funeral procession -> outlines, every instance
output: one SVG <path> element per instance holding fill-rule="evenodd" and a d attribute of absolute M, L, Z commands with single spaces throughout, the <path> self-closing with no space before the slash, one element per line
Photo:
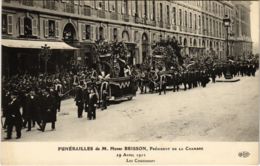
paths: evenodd
<path fill-rule="evenodd" d="M 221 1 L 213 0 L 209 1 L 139 0 L 2 0 L 1 100 L 1 141 L 8 141 L 157 141 L 258 141 L 259 57 L 259 50 L 255 49 L 254 32 L 252 32 L 252 1 Z"/>

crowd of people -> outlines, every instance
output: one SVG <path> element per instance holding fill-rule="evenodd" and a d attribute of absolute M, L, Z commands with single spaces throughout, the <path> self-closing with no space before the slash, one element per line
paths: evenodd
<path fill-rule="evenodd" d="M 40 74 L 36 76 L 28 74 L 18 75 L 2 79 L 2 115 L 5 119 L 2 125 L 5 130 L 6 128 L 7 135 L 6 139 L 11 139 L 13 129 L 15 126 L 17 139 L 21 138 L 21 131 L 24 127 L 27 131 L 31 131 L 32 127 L 38 126 L 38 130 L 44 132 L 45 130 L 46 124 L 51 123 L 51 129 L 54 130 L 57 119 L 57 112 L 61 111 L 60 108 L 62 99 L 68 97 L 74 97 L 77 108 L 78 106 L 77 115 L 78 118 L 82 118 L 84 109 L 89 120 L 96 119 L 96 109 L 99 108 L 102 110 L 106 109 L 108 104 L 108 90 L 106 89 L 100 94 L 97 93 L 97 84 L 104 78 L 98 78 L 103 75 L 94 69 L 89 69 L 85 67 L 78 67 L 71 70 L 53 74 Z M 180 71 L 175 71 L 172 69 L 168 71 L 152 70 L 143 70 L 142 67 L 133 66 L 127 68 L 128 75 L 132 75 L 136 82 L 136 86 L 139 88 L 141 93 L 147 93 L 148 89 L 152 93 L 157 92 L 166 94 L 166 87 L 172 87 L 174 92 L 181 89 L 186 90 L 200 86 L 205 87 L 210 81 L 210 77 L 213 83 L 216 81 L 216 77 L 221 77 L 229 74 L 233 77 L 240 76 L 255 76 L 255 73 L 258 68 L 258 64 L 247 62 L 235 62 L 228 65 L 217 65 L 211 68 L 197 68 L 187 69 Z M 100 100 L 100 95 L 102 96 L 102 100 Z"/>

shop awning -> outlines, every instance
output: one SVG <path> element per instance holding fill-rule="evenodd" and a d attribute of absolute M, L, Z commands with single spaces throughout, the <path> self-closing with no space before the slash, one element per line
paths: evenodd
<path fill-rule="evenodd" d="M 34 40 L 36 41 L 30 40 L 20 40 L 6 39 L 2 39 L 1 42 L 2 45 L 7 47 L 16 48 L 25 48 L 38 49 L 42 49 L 42 47 L 46 46 L 53 50 L 55 49 L 58 50 L 58 49 L 65 50 L 73 50 L 78 49 L 69 45 L 64 42 L 52 41 L 40 41 Z"/>

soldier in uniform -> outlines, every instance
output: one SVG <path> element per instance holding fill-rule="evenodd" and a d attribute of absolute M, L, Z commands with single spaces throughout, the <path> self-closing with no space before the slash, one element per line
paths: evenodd
<path fill-rule="evenodd" d="M 166 80 L 166 76 L 165 75 L 161 75 L 160 78 L 159 90 L 159 94 L 160 96 L 162 91 L 163 91 L 165 95 L 166 93 L 166 82 L 167 84 Z"/>
<path fill-rule="evenodd" d="M 10 101 L 8 103 L 6 112 L 7 130 L 7 137 L 4 139 L 11 139 L 12 135 L 12 132 L 14 125 L 16 129 L 16 137 L 18 140 L 21 136 L 22 122 L 22 117 L 20 111 L 20 104 L 18 100 L 18 96 L 17 92 L 12 92 L 10 97 Z"/>
<path fill-rule="evenodd" d="M 95 121 L 96 117 L 96 113 L 97 101 L 97 97 L 96 93 L 95 93 L 93 88 L 91 88 L 89 96 L 89 100 L 88 104 L 89 110 L 89 117 L 88 115 L 89 120 L 94 119 Z"/>
<path fill-rule="evenodd" d="M 176 70 L 173 75 L 173 92 L 178 91 L 179 91 L 179 85 L 180 79 L 179 74 Z"/>
<path fill-rule="evenodd" d="M 82 118 L 83 110 L 84 106 L 84 102 L 83 89 L 81 85 L 80 85 L 76 87 L 76 98 L 75 96 L 76 105 L 78 108 L 78 118 Z"/>

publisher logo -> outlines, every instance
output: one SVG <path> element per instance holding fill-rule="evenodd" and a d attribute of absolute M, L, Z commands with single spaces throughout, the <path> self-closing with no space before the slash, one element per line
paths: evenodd
<path fill-rule="evenodd" d="M 239 152 L 238 155 L 238 156 L 242 158 L 246 158 L 250 156 L 250 153 L 246 151 L 241 151 L 243 152 Z"/>

